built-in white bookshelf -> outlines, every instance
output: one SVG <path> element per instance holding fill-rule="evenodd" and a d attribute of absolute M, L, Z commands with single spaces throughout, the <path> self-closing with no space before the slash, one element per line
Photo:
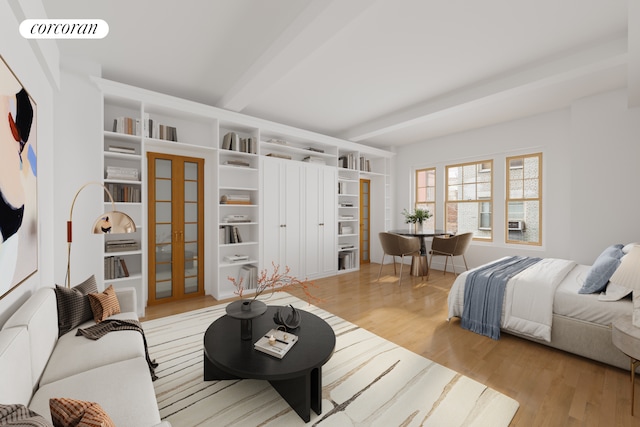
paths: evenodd
<path fill-rule="evenodd" d="M 359 268 L 359 178 L 370 178 L 375 191 L 385 195 L 383 201 L 384 218 L 371 235 L 387 227 L 390 220 L 388 170 L 392 153 L 343 140 L 102 79 L 95 79 L 103 94 L 103 182 L 127 195 L 126 199 L 118 200 L 116 208 L 131 214 L 138 229 L 133 238 L 140 242 L 139 248 L 116 254 L 127 264 L 129 276 L 107 280 L 117 286 L 134 286 L 138 292 L 139 312 L 142 316 L 149 297 L 147 287 L 149 254 L 147 244 L 150 231 L 147 225 L 147 151 L 205 158 L 205 251 L 197 256 L 197 264 L 204 267 L 205 292 L 219 299 L 233 298 L 235 289 L 228 277 L 240 278 L 248 265 L 271 270 L 270 251 L 279 245 L 265 239 L 265 224 L 279 223 L 273 216 L 271 194 L 283 197 L 295 190 L 297 201 L 286 208 L 300 220 L 285 233 L 289 249 L 299 251 L 295 263 L 296 275 L 311 272 L 315 278 Z M 108 167 L 139 170 L 137 179 L 114 179 L 106 177 Z M 273 191 L 271 178 L 281 176 L 282 190 Z M 305 209 L 323 211 L 317 218 Z M 105 261 L 113 255 L 105 251 Z M 329 218 L 331 226 L 327 227 L 325 218 Z"/>

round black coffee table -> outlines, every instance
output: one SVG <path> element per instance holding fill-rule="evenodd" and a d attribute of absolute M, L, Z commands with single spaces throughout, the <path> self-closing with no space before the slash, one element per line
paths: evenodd
<path fill-rule="evenodd" d="M 306 423 L 310 421 L 310 408 L 319 415 L 321 411 L 322 389 L 322 367 L 332 356 L 336 341 L 334 330 L 318 316 L 299 309 L 302 320 L 300 326 L 290 332 L 298 336 L 298 341 L 281 360 L 254 349 L 254 343 L 268 331 L 277 326 L 272 319 L 279 306 L 269 306 L 263 315 L 254 319 L 252 325 L 253 336 L 251 340 L 242 340 L 240 336 L 240 320 L 224 315 L 211 324 L 204 335 L 204 381 L 234 379 L 238 378 L 268 380 L 271 384 Z"/>

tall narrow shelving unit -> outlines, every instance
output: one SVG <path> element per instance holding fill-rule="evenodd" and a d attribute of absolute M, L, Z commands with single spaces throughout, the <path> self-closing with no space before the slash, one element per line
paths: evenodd
<path fill-rule="evenodd" d="M 230 122 L 222 122 L 219 127 L 218 150 L 218 186 L 217 190 L 218 222 L 217 287 L 214 293 L 214 298 L 221 299 L 231 297 L 236 290 L 228 277 L 232 277 L 241 280 L 243 268 L 246 272 L 248 266 L 256 267 L 252 271 L 257 272 L 259 260 L 259 162 L 258 154 L 259 144 L 259 130 Z M 244 277 L 243 287 L 250 286 Z M 247 288 L 247 293 L 253 291 Z"/>
<path fill-rule="evenodd" d="M 344 152 L 340 151 L 338 161 L 338 197 L 337 206 L 338 210 L 337 223 L 337 240 L 338 242 L 337 263 L 338 272 L 352 271 L 359 268 L 359 184 L 358 160 L 359 156 L 357 152 Z"/>
<path fill-rule="evenodd" d="M 105 285 L 111 284 L 115 287 L 135 287 L 139 295 L 147 295 L 142 285 L 146 283 L 146 260 L 143 245 L 146 240 L 145 216 L 142 202 L 146 196 L 143 184 L 144 169 L 143 154 L 142 104 L 139 100 L 105 95 L 103 111 L 103 183 L 112 195 L 115 203 L 115 209 L 127 213 L 135 222 L 136 232 L 130 235 L 104 235 L 104 269 L 103 278 Z M 137 310 L 139 314 L 144 314 L 146 299 L 139 297 Z M 112 210 L 111 203 L 105 193 L 105 212 Z"/>

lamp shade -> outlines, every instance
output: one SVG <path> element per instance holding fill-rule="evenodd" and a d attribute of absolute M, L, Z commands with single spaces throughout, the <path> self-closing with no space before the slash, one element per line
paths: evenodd
<path fill-rule="evenodd" d="M 631 250 L 631 251 L 622 258 L 621 263 L 610 279 L 612 283 L 632 289 L 636 291 L 640 291 L 640 246 L 636 245 Z"/>
<path fill-rule="evenodd" d="M 119 234 L 132 233 L 136 231 L 136 227 L 134 221 L 125 213 L 117 211 L 111 211 L 100 216 L 95 222 L 92 229 L 94 234 Z"/>

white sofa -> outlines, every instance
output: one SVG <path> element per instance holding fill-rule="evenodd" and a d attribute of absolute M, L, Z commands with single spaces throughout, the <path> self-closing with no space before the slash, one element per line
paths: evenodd
<path fill-rule="evenodd" d="M 0 331 L 0 390 L 0 404 L 22 404 L 50 421 L 49 398 L 68 398 L 98 403 L 118 427 L 144 427 L 159 426 L 170 427 L 170 423 L 161 421 L 149 368 L 146 360 L 142 335 L 136 331 L 114 331 L 95 341 L 75 334 L 77 328 L 58 338 L 58 321 L 56 295 L 54 288 L 40 288 L 9 318 Z M 135 288 L 115 290 L 122 312 L 111 317 L 122 319 L 137 319 Z M 81 329 L 96 323 L 91 321 L 80 325 Z"/>

